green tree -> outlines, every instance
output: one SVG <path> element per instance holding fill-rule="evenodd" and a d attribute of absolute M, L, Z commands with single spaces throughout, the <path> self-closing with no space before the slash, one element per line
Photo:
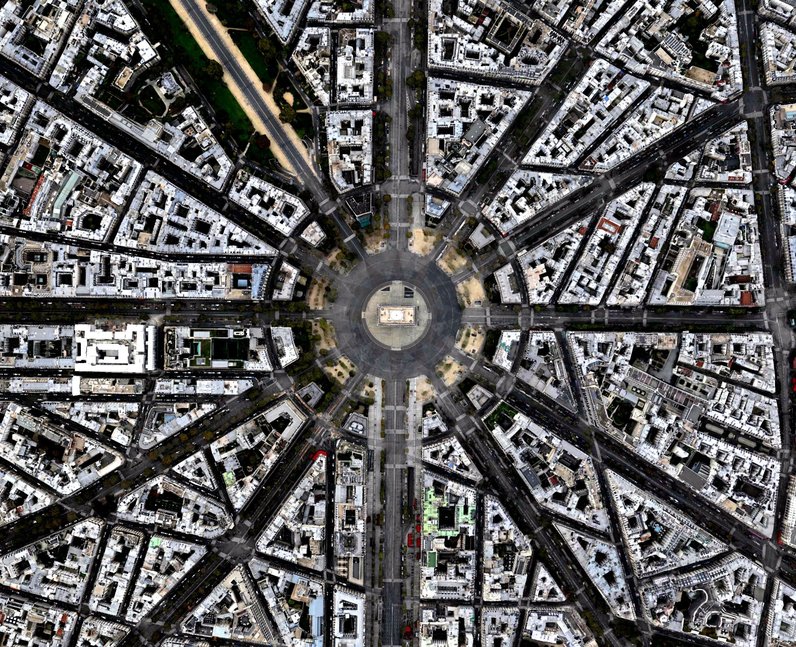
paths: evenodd
<path fill-rule="evenodd" d="M 425 86 L 426 78 L 424 72 L 421 70 L 416 70 L 406 79 L 407 86 L 408 86 L 414 89 L 420 89 Z"/>
<path fill-rule="evenodd" d="M 208 60 L 204 68 L 204 72 L 209 78 L 217 80 L 221 80 L 223 77 L 223 69 L 220 63 L 216 61 L 212 60 Z"/>
<path fill-rule="evenodd" d="M 296 117 L 296 113 L 292 106 L 286 104 L 282 106 L 279 117 L 282 122 L 285 123 L 291 124 L 295 121 Z"/>
<path fill-rule="evenodd" d="M 257 46 L 260 52 L 267 61 L 271 61 L 276 59 L 278 55 L 277 49 L 274 45 L 268 38 L 262 38 L 258 40 Z"/>
<path fill-rule="evenodd" d="M 389 33 L 384 31 L 379 30 L 375 34 L 375 39 L 376 47 L 382 50 L 386 50 L 386 48 L 390 45 L 391 41 L 391 37 Z"/>

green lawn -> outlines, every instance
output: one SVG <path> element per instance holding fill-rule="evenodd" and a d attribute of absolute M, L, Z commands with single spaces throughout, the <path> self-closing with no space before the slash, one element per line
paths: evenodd
<path fill-rule="evenodd" d="M 257 145 L 256 136 L 246 151 L 246 157 L 252 161 L 266 167 L 271 165 L 273 159 L 275 159 L 270 149 L 271 148 L 263 148 Z"/>
<path fill-rule="evenodd" d="M 223 81 L 216 81 L 210 84 L 205 85 L 203 89 L 210 95 L 208 99 L 213 105 L 218 115 L 219 121 L 224 121 L 230 133 L 240 145 L 244 145 L 250 138 L 254 131 L 251 122 L 229 89 Z"/>
<path fill-rule="evenodd" d="M 272 85 L 278 73 L 278 65 L 276 61 L 267 61 L 258 48 L 258 40 L 256 36 L 250 32 L 236 31 L 231 31 L 230 35 L 237 46 L 263 84 L 269 87 Z"/>
<path fill-rule="evenodd" d="M 150 14 L 154 13 L 152 24 L 163 33 L 168 35 L 171 47 L 178 52 L 187 55 L 186 64 L 190 65 L 190 60 L 202 64 L 207 60 L 198 44 L 193 38 L 184 23 L 167 0 L 143 0 L 143 4 Z"/>

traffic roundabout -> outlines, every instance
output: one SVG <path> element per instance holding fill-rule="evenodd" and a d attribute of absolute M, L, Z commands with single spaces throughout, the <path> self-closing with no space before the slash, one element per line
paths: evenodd
<path fill-rule="evenodd" d="M 335 284 L 338 296 L 330 317 L 336 331 L 339 350 L 356 364 L 361 371 L 387 379 L 400 379 L 432 374 L 438 364 L 453 347 L 461 319 L 461 311 L 453 282 L 430 257 L 421 257 L 408 252 L 391 250 L 364 259 L 347 275 L 339 277 Z"/>

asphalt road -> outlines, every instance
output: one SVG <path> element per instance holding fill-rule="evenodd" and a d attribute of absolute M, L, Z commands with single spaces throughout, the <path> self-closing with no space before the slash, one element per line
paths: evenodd
<path fill-rule="evenodd" d="M 400 645 L 403 613 L 403 588 L 402 545 L 403 541 L 402 516 L 407 471 L 406 460 L 406 380 L 384 382 L 385 464 L 384 477 L 385 496 L 383 536 L 384 540 L 383 578 L 382 604 L 383 608 L 382 637 L 382 645 Z"/>

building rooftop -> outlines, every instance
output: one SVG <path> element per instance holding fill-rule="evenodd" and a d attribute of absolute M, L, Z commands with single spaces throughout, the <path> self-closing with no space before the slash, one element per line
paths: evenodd
<path fill-rule="evenodd" d="M 336 32 L 337 44 L 335 56 L 336 60 L 335 91 L 335 102 L 338 106 L 347 104 L 362 105 L 370 105 L 374 99 L 374 29 L 357 28 L 355 29 L 342 29 Z"/>
<path fill-rule="evenodd" d="M 269 372 L 274 368 L 269 354 L 266 333 L 266 329 L 257 327 L 247 328 L 227 327 L 211 328 L 195 328 L 187 326 L 167 326 L 163 328 L 164 344 L 164 370 L 192 370 L 196 371 L 211 370 L 239 369 L 255 372 Z"/>
<path fill-rule="evenodd" d="M 237 511 L 241 510 L 252 497 L 269 474 L 278 460 L 295 439 L 307 420 L 306 416 L 291 399 L 284 398 L 250 420 L 236 427 L 212 443 L 210 447 L 212 458 L 222 479 L 233 508 Z"/>
<path fill-rule="evenodd" d="M 300 0 L 293 2 L 286 0 L 256 0 L 255 5 L 259 13 L 264 17 L 276 36 L 283 45 L 287 45 L 293 38 L 301 23 L 302 16 L 308 0 Z"/>
<path fill-rule="evenodd" d="M 218 537 L 231 527 L 233 523 L 232 518 L 221 504 L 195 489 L 186 486 L 169 476 L 159 475 L 119 499 L 117 514 L 120 519 L 144 525 L 157 525 L 162 529 L 209 539 Z"/>
<path fill-rule="evenodd" d="M 102 373 L 143 373 L 154 370 L 156 351 L 156 327 L 142 324 L 127 324 L 123 326 L 97 326 L 93 324 L 78 324 L 74 326 L 75 334 L 75 371 L 79 373 L 97 372 Z"/>
<path fill-rule="evenodd" d="M 250 213 L 265 222 L 278 232 L 286 236 L 292 235 L 294 231 L 309 215 L 309 209 L 299 198 L 288 192 L 245 170 L 240 170 L 236 176 L 229 191 L 229 198 Z"/>
<path fill-rule="evenodd" d="M 485 206 L 483 214 L 500 232 L 507 234 L 518 226 L 531 220 L 540 212 L 564 198 L 572 192 L 588 185 L 593 180 L 592 176 L 529 170 L 517 168 L 491 201 Z"/>
<path fill-rule="evenodd" d="M 420 647 L 470 647 L 474 644 L 475 620 L 475 610 L 469 606 L 449 606 L 439 605 L 435 607 L 421 607 L 418 632 Z"/>
<path fill-rule="evenodd" d="M 453 435 L 452 436 L 423 445 L 422 456 L 424 462 L 448 472 L 458 477 L 476 483 L 480 482 L 483 477 L 459 442 Z"/>
<path fill-rule="evenodd" d="M 277 251 L 269 244 L 209 207 L 153 171 L 148 171 L 139 186 L 126 213 L 122 219 L 113 244 L 134 249 L 173 254 L 240 255 L 276 256 Z"/>
<path fill-rule="evenodd" d="M 300 33 L 292 56 L 292 60 L 309 86 L 312 93 L 320 104 L 328 107 L 331 102 L 331 35 L 328 27 L 307 26 Z"/>
<path fill-rule="evenodd" d="M 428 5 L 429 40 L 428 45 L 428 65 L 430 69 L 461 72 L 495 81 L 505 80 L 531 85 L 540 85 L 559 60 L 566 46 L 566 40 L 542 21 L 533 19 L 512 5 L 501 0 L 465 0 L 451 7 L 441 0 L 431 0 Z"/>
<path fill-rule="evenodd" d="M 117 526 L 112 529 L 105 543 L 96 579 L 88 601 L 89 608 L 93 611 L 121 618 L 124 614 L 124 605 L 129 588 L 137 571 L 137 562 L 146 542 L 146 537 L 141 531 Z"/>
<path fill-rule="evenodd" d="M 76 0 L 34 0 L 30 2 L 11 0 L 0 7 L 0 22 L 4 25 L 0 38 L 0 53 L 35 76 L 44 79 L 54 64 L 59 51 L 69 34 L 81 4 Z"/>
<path fill-rule="evenodd" d="M 612 60 L 621 61 L 632 73 L 652 75 L 706 92 L 710 92 L 712 97 L 719 99 L 731 98 L 742 90 L 742 79 L 738 31 L 735 4 L 729 0 L 716 3 L 708 2 L 683 6 L 676 0 L 667 0 L 660 4 L 641 2 L 620 13 L 596 45 L 596 52 Z M 698 11 L 711 23 L 700 35 L 699 41 L 690 40 L 682 21 L 675 20 L 674 16 L 685 18 Z M 623 6 L 621 2 L 611 2 L 615 12 Z M 658 20 L 662 14 L 673 18 L 666 22 Z M 600 20 L 610 20 L 610 14 L 602 13 Z"/>
<path fill-rule="evenodd" d="M 684 633 L 698 635 L 709 627 L 717 639 L 723 642 L 731 640 L 738 645 L 750 646 L 756 644 L 764 598 L 767 575 L 761 566 L 736 553 L 732 553 L 718 561 L 684 574 L 661 575 L 646 582 L 641 588 L 641 602 L 644 613 L 653 626 Z"/>
<path fill-rule="evenodd" d="M 530 331 L 523 355 L 516 372 L 517 378 L 571 411 L 577 411 L 577 405 L 571 388 L 569 375 L 566 369 L 561 347 L 554 332 L 547 331 Z"/>
<path fill-rule="evenodd" d="M 366 623 L 366 598 L 364 592 L 337 585 L 333 589 L 331 610 L 333 615 L 330 619 L 332 631 L 333 645 L 337 647 L 364 647 L 365 643 Z"/>
<path fill-rule="evenodd" d="M 30 408 L 14 403 L 0 403 L 0 457 L 12 463 L 16 468 L 62 496 L 72 494 L 119 468 L 125 462 L 122 453 L 98 442 L 90 435 L 57 426 Z"/>
<path fill-rule="evenodd" d="M 82 600 L 90 571 L 99 551 L 100 538 L 104 524 L 100 519 L 92 517 L 60 530 L 37 541 L 5 554 L 0 559 L 0 584 L 18 591 L 69 605 L 78 605 Z"/>
<path fill-rule="evenodd" d="M 531 147 L 523 160 L 524 165 L 543 165 L 555 167 L 566 167 L 577 166 L 577 162 L 591 145 L 625 114 L 628 109 L 641 97 L 650 85 L 647 81 L 630 75 L 601 59 L 596 59 L 565 99 L 561 106 Z"/>
<path fill-rule="evenodd" d="M 600 538 L 583 533 L 560 523 L 554 523 L 559 532 L 579 563 L 609 606 L 613 614 L 626 620 L 635 620 L 636 616 L 631 593 L 624 571 L 619 550 L 611 543 Z"/>
<path fill-rule="evenodd" d="M 528 91 L 429 77 L 427 90 L 425 180 L 428 186 L 458 196 L 472 180 L 525 104 L 531 95 Z"/>
<path fill-rule="evenodd" d="M 523 596 L 527 580 L 530 574 L 533 551 L 530 539 L 519 528 L 499 500 L 491 496 L 485 496 L 483 507 L 483 528 L 484 538 L 483 542 L 482 575 L 483 579 L 482 598 L 485 602 L 510 602 L 518 603 Z"/>
<path fill-rule="evenodd" d="M 539 425 L 504 401 L 500 401 L 482 417 L 484 424 L 506 454 L 538 503 L 544 507 L 600 531 L 607 529 L 609 524 L 608 515 L 604 505 L 592 458 L 575 446 Z"/>
<path fill-rule="evenodd" d="M 135 581 L 130 598 L 130 604 L 124 616 L 126 621 L 136 623 L 145 617 L 167 597 L 172 589 L 192 570 L 208 550 L 206 546 L 154 533 L 149 539 L 138 576 Z"/>
<path fill-rule="evenodd" d="M 592 333 L 567 333 L 573 363 L 579 370 L 582 391 L 590 421 L 615 436 L 646 460 L 657 466 L 760 533 L 770 537 L 773 532 L 774 509 L 779 483 L 780 464 L 769 452 L 764 443 L 779 437 L 779 425 L 776 403 L 764 396 L 677 365 L 679 339 L 676 333 L 599 332 Z M 741 440 L 731 442 L 723 435 L 715 436 L 707 430 L 712 429 L 733 430 Z M 749 416 L 753 408 L 757 414 L 756 418 Z"/>
<path fill-rule="evenodd" d="M 197 604 L 183 620 L 180 627 L 183 632 L 194 635 L 256 643 L 271 643 L 274 639 L 273 628 L 259 602 L 255 584 L 246 567 L 238 565 Z"/>
<path fill-rule="evenodd" d="M 473 595 L 476 564 L 475 541 L 476 517 L 476 494 L 474 489 L 424 470 L 423 480 L 422 523 L 422 554 L 420 584 L 420 596 L 425 600 L 467 599 Z"/>
<path fill-rule="evenodd" d="M 264 597 L 281 642 L 289 647 L 323 647 L 325 631 L 325 610 L 323 581 L 301 572 L 290 571 L 274 564 L 270 564 L 254 558 L 249 564 L 256 582 Z"/>
<path fill-rule="evenodd" d="M 372 143 L 373 117 L 370 110 L 352 110 L 348 111 L 328 111 L 325 118 L 329 176 L 336 190 L 341 193 L 370 184 L 373 180 L 373 158 Z"/>

